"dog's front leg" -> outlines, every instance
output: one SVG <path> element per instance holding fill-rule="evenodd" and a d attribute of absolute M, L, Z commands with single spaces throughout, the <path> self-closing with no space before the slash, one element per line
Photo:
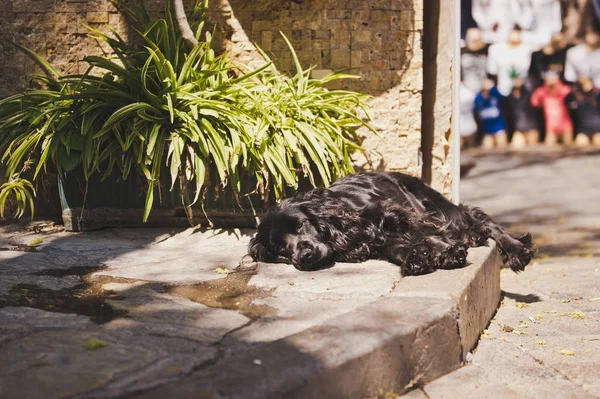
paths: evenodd
<path fill-rule="evenodd" d="M 444 235 L 430 235 L 425 238 L 429 242 L 429 246 L 434 257 L 436 267 L 440 269 L 451 269 L 463 267 L 466 265 L 466 261 L 468 250 L 468 245 L 460 241 L 453 240 Z"/>
<path fill-rule="evenodd" d="M 432 251 L 427 240 L 417 240 L 399 238 L 390 240 L 384 252 L 385 258 L 391 262 L 400 266 L 401 270 L 403 276 L 420 275 L 430 273 L 437 269 L 436 267 Z"/>

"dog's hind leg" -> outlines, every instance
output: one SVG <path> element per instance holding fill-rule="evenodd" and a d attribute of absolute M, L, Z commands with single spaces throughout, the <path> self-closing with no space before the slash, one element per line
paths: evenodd
<path fill-rule="evenodd" d="M 503 258 L 504 264 L 516 272 L 522 271 L 531 260 L 535 252 L 532 241 L 531 235 L 527 233 L 519 236 L 514 236 L 506 231 L 499 225 L 492 220 L 489 216 L 479 209 L 474 207 L 466 207 L 470 215 L 476 220 L 481 222 L 482 226 L 489 230 L 490 237 L 496 242 Z"/>

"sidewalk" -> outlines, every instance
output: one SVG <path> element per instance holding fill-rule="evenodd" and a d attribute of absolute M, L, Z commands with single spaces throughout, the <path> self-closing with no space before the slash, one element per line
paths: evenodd
<path fill-rule="evenodd" d="M 540 252 L 525 272 L 517 275 L 507 271 L 501 272 L 502 304 L 475 351 L 470 364 L 406 395 L 407 398 L 439 399 L 446 398 L 600 398 L 600 152 L 592 152 L 587 154 L 542 152 L 538 153 L 476 155 L 477 165 L 462 183 L 462 201 L 479 205 L 498 221 L 511 226 L 517 231 L 530 230 Z"/>

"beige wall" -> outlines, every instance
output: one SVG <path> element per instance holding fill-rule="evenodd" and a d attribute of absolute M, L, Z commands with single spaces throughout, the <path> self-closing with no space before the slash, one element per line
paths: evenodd
<path fill-rule="evenodd" d="M 379 137 L 363 132 L 366 138 L 363 146 L 369 149 L 367 157 L 356 156 L 357 166 L 361 168 L 406 171 L 417 176 L 422 175 L 418 159 L 421 136 L 421 108 L 423 84 L 423 57 L 421 45 L 421 34 L 423 26 L 423 0 L 376 0 L 372 1 L 344 0 L 306 0 L 300 5 L 287 0 L 229 0 L 231 8 L 247 35 L 263 49 L 273 54 L 278 65 L 284 70 L 292 70 L 292 60 L 285 44 L 279 33 L 280 30 L 291 40 L 304 67 L 315 65 L 318 73 L 352 67 L 352 73 L 360 75 L 360 79 L 338 82 L 333 87 L 361 91 L 374 96 L 371 114 L 374 118 L 373 125 L 379 133 Z"/>
<path fill-rule="evenodd" d="M 424 24 L 424 79 L 427 83 L 423 92 L 422 123 L 423 172 L 422 179 L 434 188 L 449 197 L 452 193 L 452 183 L 453 179 L 452 160 L 453 154 L 452 150 L 453 138 L 452 126 L 453 108 L 453 68 L 455 32 L 454 15 L 454 5 L 456 0 L 451 1 L 431 0 L 428 4 L 428 8 Z"/>
<path fill-rule="evenodd" d="M 87 55 L 102 53 L 94 41 L 86 36 L 88 32 L 84 24 L 105 30 L 109 24 L 120 33 L 124 33 L 127 29 L 122 17 L 108 0 L 0 0 L 0 9 L 2 13 L 0 20 L 0 97 L 9 94 L 26 84 L 26 76 L 36 71 L 35 64 L 10 44 L 11 41 L 25 46 L 44 56 L 56 67 L 65 72 L 77 73 L 85 71 L 86 65 L 80 60 Z"/>
<path fill-rule="evenodd" d="M 361 78 L 355 81 L 346 81 L 335 86 L 373 94 L 373 124 L 379 133 L 379 137 L 367 133 L 364 144 L 368 149 L 368 158 L 357 156 L 358 167 L 405 171 L 420 177 L 419 150 L 421 143 L 421 110 L 423 87 L 423 60 L 422 41 L 423 19 L 423 0 L 305 0 L 303 4 L 297 4 L 289 0 L 230 0 L 231 9 L 248 37 L 274 56 L 279 66 L 286 71 L 292 68 L 291 58 L 279 31 L 283 31 L 291 40 L 304 67 L 315 65 L 318 70 L 333 70 L 351 67 Z M 128 28 L 121 16 L 108 0 L 0 0 L 0 9 L 4 11 L 0 24 L 0 96 L 7 95 L 25 84 L 27 74 L 36 71 L 33 63 L 5 42 L 12 41 L 25 45 L 45 56 L 59 69 L 72 72 L 85 70 L 85 63 L 78 61 L 88 54 L 101 54 L 94 41 L 86 37 L 85 24 L 104 30 L 110 25 L 125 36 Z M 231 36 L 229 46 L 239 48 L 243 37 Z M 150 9 L 161 9 L 162 0 L 146 1 Z"/>

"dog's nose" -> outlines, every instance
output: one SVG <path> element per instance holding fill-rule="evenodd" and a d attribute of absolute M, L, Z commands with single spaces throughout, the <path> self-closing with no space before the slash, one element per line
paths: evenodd
<path fill-rule="evenodd" d="M 302 250 L 299 255 L 299 259 L 302 263 L 306 263 L 310 262 L 313 256 L 313 252 L 314 253 L 312 249 L 304 249 L 306 250 Z"/>

